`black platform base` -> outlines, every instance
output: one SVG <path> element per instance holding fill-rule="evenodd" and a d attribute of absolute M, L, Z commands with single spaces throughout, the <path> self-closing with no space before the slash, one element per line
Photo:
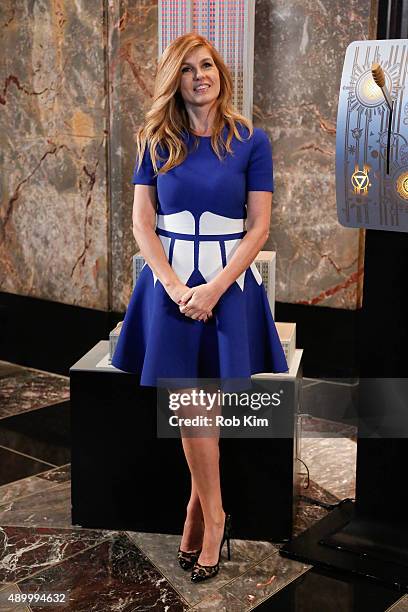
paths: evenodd
<path fill-rule="evenodd" d="M 350 501 L 346 501 L 311 528 L 283 546 L 280 550 L 281 555 L 288 558 L 312 564 L 316 566 L 350 572 L 372 579 L 400 591 L 408 591 L 408 570 L 406 544 L 407 536 L 405 528 L 394 525 L 391 534 L 389 525 L 381 525 L 377 522 L 366 521 L 356 516 L 355 504 Z"/>
<path fill-rule="evenodd" d="M 164 439 L 157 436 L 156 388 L 138 386 L 134 375 L 111 368 L 97 366 L 108 351 L 108 341 L 101 341 L 70 369 L 71 412 L 71 482 L 72 524 L 88 528 L 122 529 L 152 533 L 182 534 L 191 485 L 189 472 L 180 439 Z M 298 479 L 296 456 L 296 428 L 292 437 L 276 439 L 260 438 L 255 439 L 220 438 L 220 469 L 224 508 L 232 514 L 234 538 L 280 542 L 291 538 L 293 517 L 296 510 Z M 297 401 L 288 406 L 288 420 L 294 424 Z M 290 383 L 295 386 L 295 379 Z"/>

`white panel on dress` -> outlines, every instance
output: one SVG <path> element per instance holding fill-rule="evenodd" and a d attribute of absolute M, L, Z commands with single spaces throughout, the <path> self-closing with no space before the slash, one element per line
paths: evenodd
<path fill-rule="evenodd" d="M 166 236 L 158 235 L 160 240 L 161 240 L 164 250 L 166 254 L 167 260 L 169 259 L 169 250 L 170 246 L 171 238 Z M 152 269 L 151 269 L 154 281 L 154 285 L 156 284 L 157 278 Z"/>
<path fill-rule="evenodd" d="M 195 232 L 195 219 L 192 213 L 188 210 L 165 215 L 157 214 L 157 227 L 165 230 L 179 233 L 194 234 Z"/>
<path fill-rule="evenodd" d="M 206 211 L 201 214 L 199 221 L 199 235 L 207 235 L 211 234 L 218 235 L 234 233 L 244 231 L 244 219 L 237 219 L 226 217 L 207 211 Z"/>
<path fill-rule="evenodd" d="M 192 273 L 194 269 L 194 241 L 175 239 L 174 243 L 172 263 L 172 267 L 179 279 L 185 284 Z"/>
<path fill-rule="evenodd" d="M 227 240 L 225 242 L 226 260 L 227 264 L 231 258 L 236 250 L 242 238 L 237 238 L 239 239 Z M 236 280 L 236 281 L 243 292 L 245 275 L 247 270 L 244 270 L 241 274 Z"/>
<path fill-rule="evenodd" d="M 220 245 L 219 241 L 201 241 L 199 245 L 199 262 L 198 264 L 199 270 L 207 282 L 213 279 L 223 269 Z"/>
<path fill-rule="evenodd" d="M 255 278 L 255 279 L 259 285 L 262 284 L 262 277 L 255 263 L 256 262 L 252 262 L 250 266 L 251 269 Z"/>

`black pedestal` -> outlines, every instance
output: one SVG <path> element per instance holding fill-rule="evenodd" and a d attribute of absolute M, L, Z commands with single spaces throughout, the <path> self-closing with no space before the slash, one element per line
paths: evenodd
<path fill-rule="evenodd" d="M 403 591 L 408 588 L 408 568 L 396 562 L 391 562 L 386 550 L 382 551 L 380 547 L 368 555 L 363 552 L 366 544 L 373 544 L 372 535 L 378 532 L 380 524 L 376 525 L 359 519 L 355 512 L 355 505 L 350 501 L 346 501 L 320 521 L 301 534 L 289 544 L 285 544 L 280 550 L 280 554 L 285 557 L 307 563 L 311 563 L 316 566 L 350 572 L 358 574 Z M 340 534 L 345 526 L 350 530 L 348 542 L 344 542 L 348 548 L 336 548 L 322 544 L 322 540 L 329 538 L 331 534 Z M 380 538 L 390 543 L 390 533 L 382 533 Z M 354 553 L 351 549 L 350 544 L 355 548 Z M 346 540 L 346 532 L 343 531 L 343 536 Z"/>
<path fill-rule="evenodd" d="M 182 531 L 190 489 L 190 478 L 180 439 L 158 438 L 156 434 L 156 388 L 137 386 L 134 375 L 122 372 L 112 367 L 95 367 L 108 354 L 108 341 L 101 341 L 70 369 L 71 398 L 72 478 L 72 523 L 90 528 L 123 529 L 146 532 L 178 534 Z M 224 508 L 233 515 L 235 538 L 277 541 L 288 539 L 292 532 L 292 518 L 295 510 L 296 466 L 296 433 L 294 428 L 293 437 L 278 439 L 220 439 L 220 463 Z M 300 358 L 297 354 L 298 363 L 294 373 L 280 375 L 299 390 Z M 300 400 L 298 396 L 291 409 L 295 427 L 295 411 Z"/>
<path fill-rule="evenodd" d="M 357 455 L 356 504 L 347 505 L 350 511 L 346 518 L 345 509 L 334 511 L 314 527 L 294 540 L 280 551 L 283 556 L 314 564 L 355 572 L 401 590 L 408 590 L 408 576 L 407 497 L 405 477 L 408 448 L 408 396 L 406 350 L 408 339 L 408 327 L 406 323 L 406 268 L 408 260 L 408 237 L 405 233 L 366 230 L 366 242 L 363 309 L 360 314 L 359 337 L 359 363 L 360 385 L 358 414 L 359 426 Z"/>

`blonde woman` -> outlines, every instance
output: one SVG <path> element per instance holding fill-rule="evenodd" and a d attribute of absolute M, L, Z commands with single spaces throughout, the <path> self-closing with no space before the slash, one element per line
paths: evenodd
<path fill-rule="evenodd" d="M 137 374 L 141 385 L 158 386 L 158 379 L 247 379 L 256 372 L 286 372 L 288 368 L 263 285 L 254 260 L 268 238 L 273 187 L 272 153 L 268 136 L 235 110 L 232 104 L 232 79 L 222 57 L 207 39 L 195 33 L 189 33 L 174 40 L 164 51 L 158 64 L 153 98 L 143 124 L 136 134 L 137 156 L 134 176 L 133 233 L 146 263 L 141 272 L 130 300 L 112 363 L 119 369 Z M 191 580 L 196 583 L 218 574 L 221 549 L 225 540 L 229 546 L 231 517 L 224 512 L 220 487 L 218 436 L 190 437 L 181 432 L 183 447 L 191 475 L 191 493 L 178 555 L 180 566 L 191 571 Z"/>

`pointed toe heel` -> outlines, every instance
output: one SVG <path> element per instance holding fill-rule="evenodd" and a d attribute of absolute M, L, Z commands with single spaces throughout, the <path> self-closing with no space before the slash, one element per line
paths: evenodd
<path fill-rule="evenodd" d="M 183 570 L 191 570 L 198 559 L 202 549 L 195 551 L 190 552 L 182 551 L 180 547 L 179 547 L 177 555 L 178 560 L 179 564 Z"/>
<path fill-rule="evenodd" d="M 227 544 L 227 552 L 228 560 L 231 560 L 230 538 L 231 536 L 231 515 L 227 514 L 225 518 L 224 532 L 220 546 L 218 560 L 216 564 L 212 566 L 207 566 L 203 565 L 198 562 L 198 557 L 193 566 L 191 577 L 191 582 L 197 583 L 216 576 L 219 571 L 219 566 L 222 547 L 226 540 Z"/>

